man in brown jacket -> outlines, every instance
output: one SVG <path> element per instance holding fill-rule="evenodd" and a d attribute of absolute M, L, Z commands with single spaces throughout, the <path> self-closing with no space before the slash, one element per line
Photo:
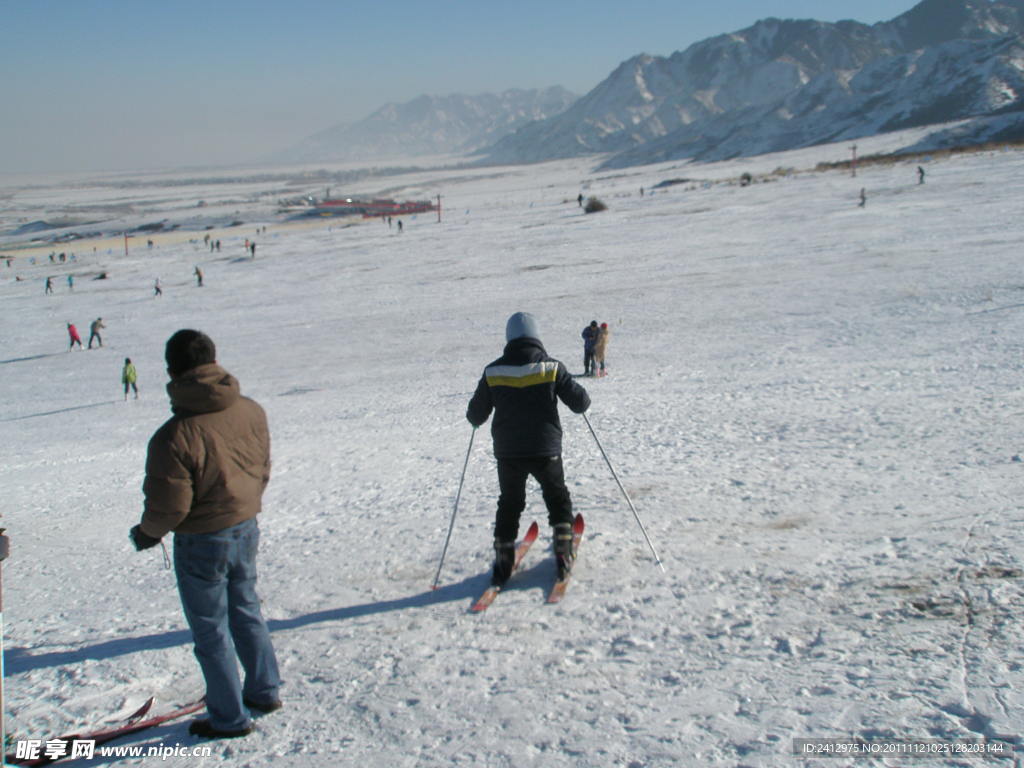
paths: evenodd
<path fill-rule="evenodd" d="M 255 589 L 259 532 L 256 519 L 270 472 L 270 438 L 265 412 L 256 402 L 241 395 L 238 381 L 216 363 L 215 345 L 209 337 L 195 330 L 180 330 L 167 341 L 165 356 L 171 380 L 167 386 L 174 415 L 155 433 L 149 442 L 144 485 L 145 504 L 141 523 L 132 528 L 131 537 L 138 551 L 156 545 L 168 532 L 174 532 L 174 562 L 180 596 L 206 683 L 207 719 L 195 720 L 190 727 L 191 734 L 206 737 L 238 737 L 252 732 L 250 711 L 271 712 L 281 707 L 277 661 Z M 244 684 L 240 681 L 235 658 L 236 653 L 245 673 Z"/>

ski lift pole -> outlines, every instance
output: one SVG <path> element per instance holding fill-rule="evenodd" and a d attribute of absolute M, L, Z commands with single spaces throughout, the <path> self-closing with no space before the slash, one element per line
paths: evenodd
<path fill-rule="evenodd" d="M 453 530 L 460 499 L 468 464 L 476 431 L 476 426 L 472 431 L 460 479 L 457 493 L 444 546 L 432 589 L 437 589 L 443 565 Z"/>
<path fill-rule="evenodd" d="M 622 484 L 609 459 L 602 446 L 600 441 L 589 420 L 586 413 L 581 414 L 589 429 L 601 454 L 609 468 L 614 479 L 626 500 L 641 531 L 655 559 L 656 564 L 661 568 L 662 572 L 667 572 L 660 558 L 651 541 L 636 509 L 628 494 Z"/>

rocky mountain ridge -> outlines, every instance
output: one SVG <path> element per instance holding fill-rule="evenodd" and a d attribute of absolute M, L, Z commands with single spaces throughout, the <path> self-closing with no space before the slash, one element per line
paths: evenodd
<path fill-rule="evenodd" d="M 868 25 L 853 21 L 830 23 L 807 20 L 764 19 L 745 30 L 708 39 L 667 57 L 639 55 L 621 64 L 605 80 L 560 115 L 525 125 L 487 150 L 482 157 L 488 163 L 524 163 L 591 154 L 612 153 L 603 167 L 620 167 L 683 158 L 716 160 L 848 139 L 898 129 L 971 118 L 988 118 L 1024 109 L 1024 0 L 926 0 L 891 21 Z M 1013 133 L 1015 120 L 1001 120 L 1001 134 Z"/>

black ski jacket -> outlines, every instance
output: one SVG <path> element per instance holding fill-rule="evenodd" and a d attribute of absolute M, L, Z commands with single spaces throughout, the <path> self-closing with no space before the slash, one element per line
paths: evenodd
<path fill-rule="evenodd" d="M 476 428 L 485 423 L 493 410 L 495 414 L 491 427 L 495 458 L 553 457 L 562 455 L 562 433 L 557 406 L 558 398 L 575 413 L 584 413 L 590 405 L 590 398 L 585 389 L 573 379 L 563 363 L 548 356 L 541 342 L 532 338 L 519 338 L 507 343 L 502 356 L 486 367 L 468 407 L 467 418 Z"/>

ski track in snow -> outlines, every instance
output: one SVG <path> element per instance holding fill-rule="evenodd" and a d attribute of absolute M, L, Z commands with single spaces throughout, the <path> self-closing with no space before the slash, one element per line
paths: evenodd
<path fill-rule="evenodd" d="M 401 237 L 377 220 L 353 226 L 269 226 L 253 261 L 241 258 L 243 226 L 218 256 L 185 241 L 81 256 L 74 264 L 0 267 L 6 333 L 0 353 L 0 483 L 13 554 L 4 565 L 7 723 L 16 738 L 44 738 L 130 712 L 152 694 L 160 711 L 203 690 L 173 581 L 158 549 L 135 554 L 126 535 L 139 516 L 146 442 L 167 415 L 162 344 L 178 327 L 198 327 L 215 338 L 219 360 L 269 412 L 275 465 L 262 516 L 261 593 L 283 671 L 285 710 L 259 720 L 257 732 L 244 740 L 211 743 L 215 757 L 239 766 L 335 764 L 382 766 L 661 766 L 898 765 L 898 761 L 801 760 L 792 754 L 793 738 L 1005 739 L 1019 745 L 1022 699 L 1022 508 L 1018 499 L 1024 282 L 1019 263 L 1024 154 L 995 152 L 934 161 L 925 186 L 916 186 L 915 162 L 863 168 L 857 177 L 807 171 L 745 188 L 720 182 L 745 170 L 809 169 L 846 151 L 839 145 L 709 166 L 657 166 L 594 177 L 581 160 L 485 172 L 427 172 L 386 180 L 397 197 L 445 195 L 446 219 L 410 218 Z M 572 586 L 560 606 L 542 605 L 554 571 L 543 504 L 534 488 L 523 521 L 540 520 L 543 535 L 508 588 L 482 616 L 467 611 L 487 583 L 496 484 L 487 427 L 476 436 L 440 589 L 431 591 L 470 435 L 464 409 L 484 365 L 501 352 L 505 318 L 518 309 L 537 314 L 548 350 L 577 373 L 582 369 L 580 331 L 591 318 L 611 324 L 608 378 L 582 381 L 594 398 L 589 417 L 668 569 L 661 574 L 584 422 L 563 409 L 567 479 L 588 530 Z M 83 330 L 99 315 L 107 325 L 102 350 L 66 353 L 66 320 Z M 128 744 L 194 744 L 183 720 L 125 740 Z M 142 400 L 122 402 L 118 375 L 125 355 L 139 367 Z M 639 196 L 637 189 L 680 174 L 717 182 Z M 605 213 L 584 217 L 574 200 L 580 186 L 610 203 Z M 56 188 L 47 192 L 54 207 L 84 193 Z M 42 296 L 45 275 L 56 274 L 56 296 Z M 189 278 L 196 263 L 207 273 L 203 289 Z M 930 760 L 927 765 L 975 765 L 977 760 Z M 73 295 L 62 280 L 69 270 L 79 275 Z M 150 296 L 158 274 L 165 296 Z"/>

